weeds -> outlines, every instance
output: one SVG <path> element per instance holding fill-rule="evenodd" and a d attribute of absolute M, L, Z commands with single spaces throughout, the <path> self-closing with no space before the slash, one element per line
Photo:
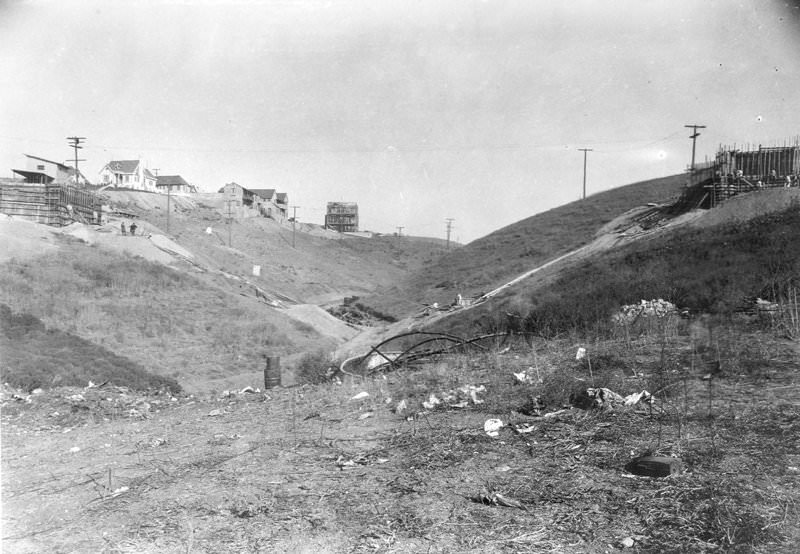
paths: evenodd
<path fill-rule="evenodd" d="M 141 365 L 73 335 L 55 329 L 47 329 L 42 321 L 29 314 L 14 314 L 8 306 L 0 305 L 0 348 L 3 352 L 3 363 L 2 380 L 15 387 L 30 391 L 37 388 L 48 388 L 54 385 L 65 386 L 85 386 L 90 381 L 97 383 L 109 381 L 116 385 L 141 390 L 166 388 L 176 394 L 182 389 L 174 379 L 155 375 L 145 370 Z"/>

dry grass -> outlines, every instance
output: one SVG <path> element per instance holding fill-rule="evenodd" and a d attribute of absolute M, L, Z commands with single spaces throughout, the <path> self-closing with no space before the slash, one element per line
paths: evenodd
<path fill-rule="evenodd" d="M 88 410 L 62 421 L 47 414 L 64 409 L 48 393 L 29 404 L 4 399 L 2 433 L 4 551 L 157 552 L 283 551 L 288 552 L 604 552 L 630 536 L 639 552 L 724 551 L 791 552 L 799 537 L 797 469 L 800 464 L 797 347 L 766 335 L 741 334 L 741 341 L 759 341 L 782 362 L 767 365 L 760 374 L 730 370 L 704 382 L 701 368 L 682 368 L 684 352 L 692 352 L 692 336 L 672 336 L 665 356 L 658 337 L 586 345 L 595 362 L 591 373 L 575 357 L 575 341 L 543 342 L 501 353 L 443 358 L 420 368 L 406 368 L 382 376 L 223 398 L 188 398 L 162 406 L 147 419 Z M 527 417 L 517 410 L 529 396 L 552 395 L 552 410 L 566 401 L 569 387 L 612 382 L 620 394 L 639 390 L 666 364 L 676 391 L 658 394 L 655 405 L 608 411 L 567 410 L 556 417 Z M 687 471 L 663 480 L 628 476 L 622 468 L 635 454 L 680 455 Z M 424 410 L 421 403 L 431 394 L 468 384 L 486 386 L 482 404 Z M 485 504 L 472 500 L 486 489 L 522 504 L 525 509 Z M 520 385 L 510 372 L 537 367 L 543 381 Z M 507 423 L 496 439 L 485 435 L 482 423 L 493 416 Z M 409 405 L 410 420 L 394 411 L 401 399 Z M 513 432 L 514 424 L 533 426 L 527 434 Z M 363 400 L 350 399 L 362 390 L 370 394 Z"/>

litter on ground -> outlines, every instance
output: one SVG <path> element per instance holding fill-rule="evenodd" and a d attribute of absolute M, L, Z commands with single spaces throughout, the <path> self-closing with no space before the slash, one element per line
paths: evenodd
<path fill-rule="evenodd" d="M 484 430 L 488 436 L 493 437 L 497 437 L 499 434 L 499 430 L 504 426 L 503 422 L 499 419 L 487 419 L 484 424 Z"/>

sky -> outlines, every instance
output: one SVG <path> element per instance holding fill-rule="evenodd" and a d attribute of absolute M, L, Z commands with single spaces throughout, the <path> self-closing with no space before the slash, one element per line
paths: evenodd
<path fill-rule="evenodd" d="M 444 238 L 447 218 L 453 218 L 451 238 L 466 243 L 519 220 L 582 197 L 584 147 L 593 149 L 587 156 L 587 194 L 684 171 L 692 158 L 689 124 L 706 125 L 697 140 L 697 160 L 712 157 L 720 144 L 782 144 L 800 135 L 800 10 L 796 2 L 761 0 L 408 0 L 138 1 L 0 0 L 0 177 L 10 177 L 27 153 L 63 162 L 73 158 L 65 137 L 86 136 L 80 168 L 92 180 L 110 159 L 142 159 L 161 174 L 178 174 L 208 193 L 234 181 L 248 188 L 273 188 L 287 193 L 299 220 L 322 224 L 327 201 L 358 202 L 362 229 Z"/>

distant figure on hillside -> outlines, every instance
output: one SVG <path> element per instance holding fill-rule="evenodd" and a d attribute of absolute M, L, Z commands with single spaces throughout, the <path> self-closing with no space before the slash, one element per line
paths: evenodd
<path fill-rule="evenodd" d="M 127 233 L 126 230 L 126 226 L 124 221 L 120 223 L 121 233 L 124 237 Z"/>
<path fill-rule="evenodd" d="M 136 229 L 137 227 L 134 221 L 130 226 L 130 235 L 133 236 L 135 235 Z"/>

